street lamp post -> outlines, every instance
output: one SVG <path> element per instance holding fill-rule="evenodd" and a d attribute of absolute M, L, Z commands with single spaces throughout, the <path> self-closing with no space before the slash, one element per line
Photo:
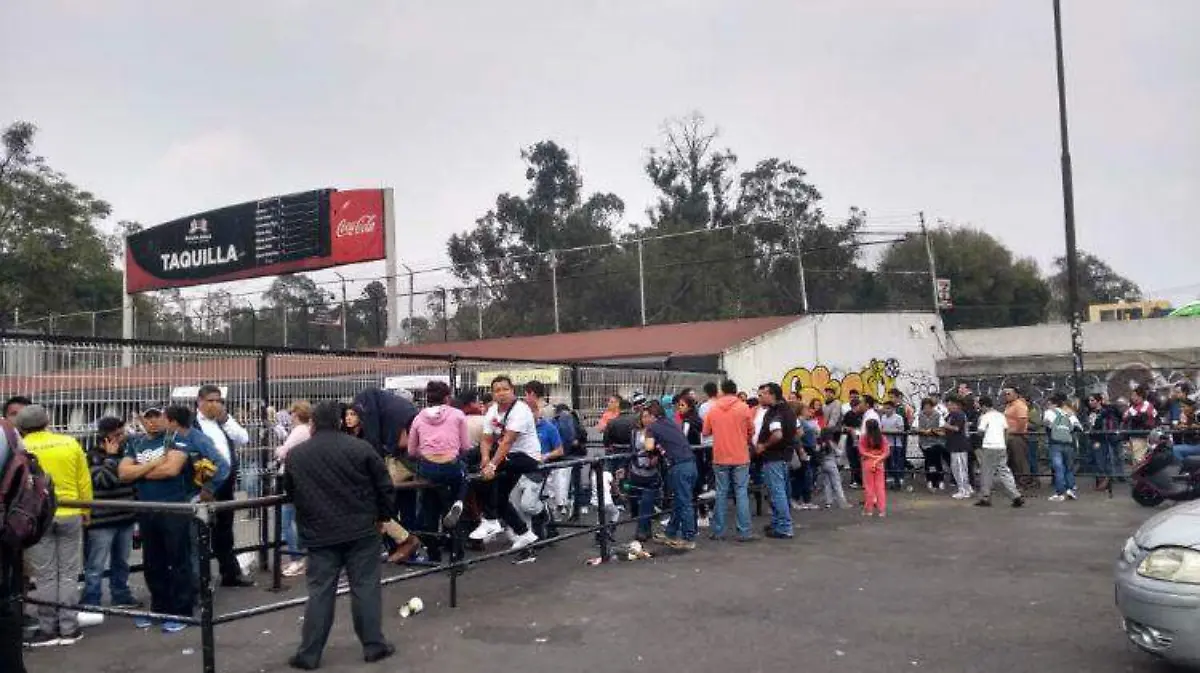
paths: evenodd
<path fill-rule="evenodd" d="M 1061 148 L 1061 169 L 1066 246 L 1067 302 L 1069 317 L 1073 367 L 1074 393 L 1078 401 L 1082 402 L 1085 395 L 1083 379 L 1083 347 L 1081 329 L 1081 314 L 1079 303 L 1078 270 L 1071 156 L 1070 156 L 1061 17 L 1061 0 L 1053 0 L 1054 30 L 1056 57 L 1058 104 Z"/>

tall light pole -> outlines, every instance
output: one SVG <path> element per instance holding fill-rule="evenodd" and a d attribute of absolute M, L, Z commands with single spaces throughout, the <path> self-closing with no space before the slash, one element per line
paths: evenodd
<path fill-rule="evenodd" d="M 1083 380 L 1083 351 L 1077 265 L 1078 261 L 1075 226 L 1072 169 L 1070 153 L 1062 35 L 1061 0 L 1053 0 L 1054 30 L 1056 56 L 1058 101 L 1061 150 L 1061 168 L 1066 245 L 1067 301 L 1069 316 L 1073 367 L 1074 393 L 1077 401 L 1082 402 L 1085 396 Z"/>
<path fill-rule="evenodd" d="M 347 326 L 348 320 L 348 311 L 346 283 L 346 278 L 340 273 L 333 271 L 334 275 L 339 278 L 341 286 L 341 300 L 342 306 L 341 315 L 342 341 L 343 339 L 342 350 L 348 350 L 348 330 Z"/>

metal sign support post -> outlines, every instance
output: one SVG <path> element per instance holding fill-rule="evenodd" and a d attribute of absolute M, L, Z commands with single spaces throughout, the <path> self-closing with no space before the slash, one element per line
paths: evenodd
<path fill-rule="evenodd" d="M 399 264 L 396 233 L 394 203 L 394 189 L 389 187 L 383 189 L 384 220 L 385 266 L 387 301 L 387 316 L 386 345 L 391 346 L 400 345 L 403 341 L 399 305 L 398 280 L 398 268 Z"/>

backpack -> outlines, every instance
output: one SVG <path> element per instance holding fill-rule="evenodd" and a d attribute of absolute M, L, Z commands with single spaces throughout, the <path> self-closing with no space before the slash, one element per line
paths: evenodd
<path fill-rule="evenodd" d="M 6 420 L 1 425 L 10 450 L 9 460 L 0 477 L 0 546 L 9 549 L 25 549 L 38 543 L 53 523 L 57 504 L 52 480 L 42 469 L 34 455 L 24 450 L 16 432 Z"/>
<path fill-rule="evenodd" d="M 569 412 L 565 410 L 556 414 L 555 421 L 564 445 L 565 453 L 572 456 L 586 455 L 586 431 L 581 432 L 582 427 L 574 411 Z"/>
<path fill-rule="evenodd" d="M 1055 409 L 1056 415 L 1049 429 L 1049 435 L 1050 441 L 1055 443 L 1070 444 L 1074 442 L 1074 436 L 1072 430 L 1072 425 L 1069 415 L 1060 409 Z"/>

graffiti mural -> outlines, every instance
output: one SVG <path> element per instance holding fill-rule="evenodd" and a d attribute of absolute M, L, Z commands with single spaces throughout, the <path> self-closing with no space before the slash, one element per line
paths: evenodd
<path fill-rule="evenodd" d="M 1110 400 L 1127 399 L 1134 388 L 1141 386 L 1164 395 L 1177 383 L 1187 382 L 1196 387 L 1200 382 L 1200 367 L 1158 367 L 1142 362 L 1130 362 L 1117 368 L 1104 371 L 1084 372 L 1083 387 L 1086 394 L 1105 393 Z M 944 377 L 940 383 L 940 392 L 946 394 L 956 390 L 959 384 L 965 384 L 976 394 L 997 397 L 1004 388 L 1012 387 L 1019 390 L 1031 401 L 1041 405 L 1056 391 L 1071 395 L 1074 389 L 1074 377 L 1072 372 L 1049 373 Z"/>
<path fill-rule="evenodd" d="M 795 367 L 784 374 L 781 384 L 786 394 L 795 395 L 806 403 L 814 399 L 823 399 L 825 387 L 830 387 L 837 391 L 837 398 L 848 402 L 851 390 L 872 395 L 880 399 L 884 398 L 890 388 L 898 387 L 898 380 L 902 372 L 898 359 L 889 359 L 873 359 L 859 369 L 843 370 L 822 364 L 809 367 Z"/>

